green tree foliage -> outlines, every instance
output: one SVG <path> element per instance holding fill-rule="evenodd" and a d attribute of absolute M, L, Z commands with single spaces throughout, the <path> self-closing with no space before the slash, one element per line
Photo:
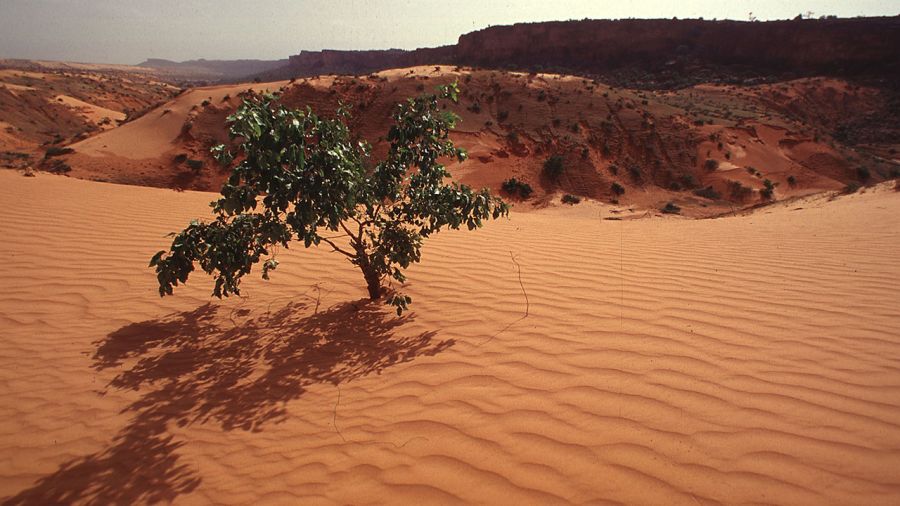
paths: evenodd
<path fill-rule="evenodd" d="M 211 222 L 194 221 L 175 236 L 170 248 L 154 255 L 149 265 L 156 268 L 160 296 L 173 294 L 173 287 L 186 282 L 196 263 L 215 280 L 213 295 L 221 297 L 239 293 L 240 279 L 262 260 L 262 276 L 265 280 L 278 264 L 273 254 L 275 246 L 287 247 L 293 238 L 308 247 L 323 243 L 344 256 L 363 273 L 371 300 L 382 297 L 385 281 L 405 281 L 403 269 L 420 260 L 422 241 L 443 228 L 479 228 L 486 219 L 495 219 L 508 213 L 508 205 L 485 189 L 476 192 L 464 185 L 444 182 L 451 175 L 439 161 L 442 157 L 467 158 L 464 150 L 455 147 L 448 136 L 459 117 L 438 108 L 438 99 L 457 100 L 459 91 L 455 83 L 439 88 L 439 94 L 407 99 L 396 107 L 387 139 L 392 143 L 384 161 L 371 162 L 369 144 L 354 140 L 347 125 L 348 113 L 341 107 L 334 118 L 319 117 L 309 108 L 294 111 L 278 103 L 276 95 L 249 95 L 228 121 L 231 139 L 241 141 L 235 153 L 222 145 L 212 149 L 219 162 L 234 168 L 218 199 L 210 204 L 217 217 Z M 401 313 L 412 299 L 396 293 L 386 301 Z"/>

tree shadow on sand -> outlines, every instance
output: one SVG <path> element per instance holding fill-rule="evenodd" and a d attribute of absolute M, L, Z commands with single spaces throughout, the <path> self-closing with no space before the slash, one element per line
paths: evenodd
<path fill-rule="evenodd" d="M 179 461 L 178 448 L 184 445 L 168 432 L 170 422 L 182 427 L 197 423 L 216 423 L 226 430 L 260 431 L 265 423 L 276 423 L 285 418 L 287 402 L 300 398 L 310 386 L 321 384 L 338 385 L 426 355 L 434 355 L 455 344 L 452 340 L 436 341 L 432 331 L 413 336 L 396 335 L 394 331 L 412 318 L 392 318 L 379 305 L 360 300 L 311 314 L 307 304 L 291 303 L 274 312 L 266 311 L 253 318 L 251 309 L 227 310 L 207 303 L 193 311 L 124 326 L 100 341 L 94 359 L 95 369 L 124 368 L 110 383 L 109 388 L 139 390 L 141 396 L 123 411 L 133 415 L 129 424 L 116 435 L 105 450 L 67 462 L 55 472 L 37 481 L 35 485 L 4 501 L 3 505 L 60 504 L 122 504 L 167 502 L 182 494 L 192 492 L 202 480 L 194 468 Z"/>

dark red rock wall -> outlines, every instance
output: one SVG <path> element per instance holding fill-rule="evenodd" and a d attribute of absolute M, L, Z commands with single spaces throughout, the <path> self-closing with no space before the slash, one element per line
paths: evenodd
<path fill-rule="evenodd" d="M 344 51 L 330 50 L 301 53 L 290 57 L 289 65 L 263 75 L 269 78 L 301 77 L 332 73 L 361 74 L 392 68 L 432 64 L 452 64 L 493 68 L 558 71 L 606 77 L 624 84 L 656 83 L 663 87 L 675 87 L 705 80 L 756 77 L 788 77 L 812 75 L 859 76 L 895 78 L 900 74 L 900 21 L 899 17 L 753 22 L 687 20 L 592 20 L 522 24 L 493 27 L 463 35 L 457 45 L 408 51 L 400 50 Z"/>

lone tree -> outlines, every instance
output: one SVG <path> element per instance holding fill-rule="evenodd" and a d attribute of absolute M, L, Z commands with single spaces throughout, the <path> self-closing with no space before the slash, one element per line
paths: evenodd
<path fill-rule="evenodd" d="M 217 217 L 207 224 L 196 220 L 175 236 L 170 249 L 155 253 L 149 265 L 156 268 L 160 296 L 171 295 L 174 287 L 186 282 L 196 263 L 215 279 L 213 295 L 220 297 L 239 293 L 240 279 L 262 260 L 262 276 L 265 280 L 278 264 L 273 254 L 273 245 L 287 246 L 294 237 L 306 247 L 323 243 L 361 269 L 372 301 L 383 296 L 385 280 L 405 281 L 402 270 L 420 259 L 420 250 L 424 239 L 446 227 L 476 229 L 485 220 L 508 214 L 508 205 L 485 189 L 476 192 L 464 185 L 444 182 L 451 175 L 439 161 L 441 157 L 467 158 L 464 149 L 456 148 L 448 136 L 459 117 L 438 108 L 438 99 L 457 100 L 459 91 L 456 83 L 439 88 L 439 93 L 408 99 L 396 107 L 387 139 L 391 144 L 385 160 L 371 163 L 369 144 L 354 140 L 347 125 L 348 112 L 341 106 L 333 118 L 318 117 L 308 106 L 305 111 L 286 108 L 272 94 L 250 95 L 228 120 L 230 138 L 241 142 L 234 154 L 224 144 L 212 148 L 217 161 L 234 169 L 219 198 L 210 204 Z M 407 296 L 395 293 L 386 300 L 401 314 L 412 300 Z"/>

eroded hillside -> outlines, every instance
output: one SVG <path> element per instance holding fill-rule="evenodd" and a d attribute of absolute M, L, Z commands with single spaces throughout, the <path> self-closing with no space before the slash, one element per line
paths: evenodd
<path fill-rule="evenodd" d="M 91 65 L 43 64 L 36 62 L 7 62 L 0 64 L 0 167 L 22 168 L 39 164 L 48 152 L 52 155 L 62 151 L 66 145 L 102 131 L 113 128 L 170 99 L 180 92 L 180 88 L 160 81 L 151 74 L 139 72 L 132 68 L 116 69 Z"/>
<path fill-rule="evenodd" d="M 353 106 L 352 129 L 373 145 L 374 159 L 386 153 L 390 114 L 396 102 L 456 80 L 463 90 L 459 104 L 442 104 L 462 117 L 453 139 L 470 153 L 470 160 L 450 166 L 455 177 L 465 183 L 501 191 L 502 183 L 512 178 L 527 183 L 536 191 L 518 207 L 544 206 L 567 194 L 634 209 L 659 209 L 670 201 L 689 215 L 710 215 L 780 199 L 897 177 L 896 132 L 890 123 L 869 126 L 876 142 L 865 143 L 844 135 L 842 125 L 887 115 L 890 104 L 882 90 L 834 79 L 813 78 L 752 86 L 700 85 L 676 91 L 629 90 L 573 76 L 427 66 L 349 77 L 329 76 L 285 82 L 199 88 L 187 92 L 134 121 L 71 146 L 75 153 L 61 157 L 72 169 L 72 176 L 131 184 L 206 190 L 216 190 L 228 174 L 208 157 L 209 147 L 228 140 L 224 123 L 248 92 L 278 91 L 286 104 L 330 114 L 340 102 Z M 563 170 L 555 177 L 543 168 L 550 157 L 556 157 Z"/>

